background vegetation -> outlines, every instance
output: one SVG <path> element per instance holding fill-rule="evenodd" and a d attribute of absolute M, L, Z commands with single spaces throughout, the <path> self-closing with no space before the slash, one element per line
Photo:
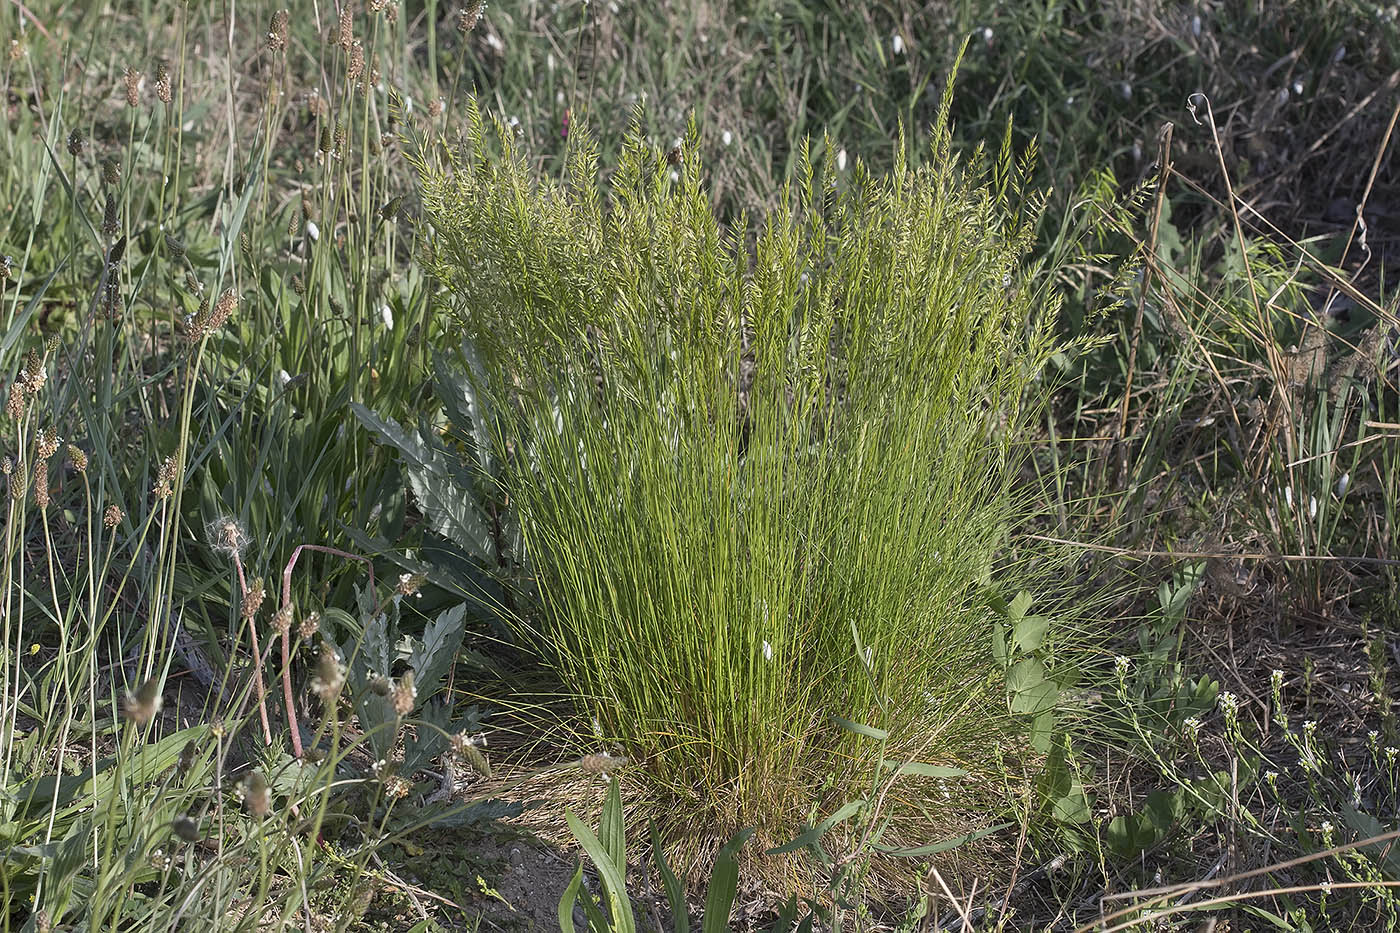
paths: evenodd
<path fill-rule="evenodd" d="M 589 723 L 520 625 L 539 596 L 510 484 L 495 462 L 481 366 L 521 345 L 464 346 L 459 322 L 500 310 L 448 299 L 418 172 L 435 148 L 458 149 L 477 105 L 506 132 L 515 181 L 567 182 L 565 151 L 588 126 L 604 173 L 645 163 L 737 244 L 808 162 L 846 188 L 920 153 L 965 38 L 948 124 L 954 152 L 989 147 L 993 190 L 1023 169 L 1047 206 L 1009 219 L 1030 253 L 1008 284 L 1025 288 L 970 329 L 1056 306 L 1061 348 L 1033 373 L 1054 392 L 1019 450 L 1014 500 L 1035 505 L 1004 541 L 967 512 L 999 566 L 983 603 L 984 687 L 1008 727 L 983 746 L 976 783 L 936 755 L 885 757 L 883 728 L 844 715 L 866 767 L 847 774 L 805 751 L 800 766 L 830 778 L 809 806 L 764 828 L 788 866 L 783 889 L 762 871 L 762 844 L 712 857 L 735 824 L 675 832 L 724 800 L 685 778 L 690 803 L 655 844 L 697 881 L 719 866 L 706 921 L 769 924 L 790 894 L 828 926 L 993 928 L 1193 922 L 1212 909 L 1259 928 L 1316 929 L 1394 925 L 1396 533 L 1399 494 L 1396 308 L 1385 272 L 1396 241 L 1397 10 L 1374 3 L 877 3 L 852 8 L 793 3 L 360 5 L 24 4 L 6 3 L 0 245 L 6 510 L 0 698 L 0 874 L 5 928 L 430 928 L 584 921 L 624 926 L 627 876 L 641 916 L 686 909 L 640 848 L 622 845 L 622 802 L 636 830 L 669 798 L 622 764 L 616 724 Z M 573 869 L 571 840 L 603 803 L 598 773 L 619 775 L 623 793 L 585 853 L 603 888 L 605 919 L 580 886 L 556 914 Z M 889 788 L 916 782 L 965 795 L 966 807 L 887 836 Z M 618 514 L 558 615 L 576 618 L 611 571 L 629 514 Z M 917 549 L 921 533 L 890 517 L 879 550 L 842 559 L 853 570 Z M 473 257 L 531 242 L 522 226 L 497 243 L 466 240 Z M 577 529 L 590 527 L 597 506 L 571 496 Z M 773 752 L 732 719 L 733 740 Z M 627 437 L 592 434 L 603 454 Z"/>

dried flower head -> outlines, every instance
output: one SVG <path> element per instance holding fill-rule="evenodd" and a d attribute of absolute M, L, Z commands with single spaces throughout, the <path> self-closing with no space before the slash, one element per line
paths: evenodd
<path fill-rule="evenodd" d="M 400 717 L 408 716 L 415 709 L 417 698 L 417 691 L 414 681 L 414 672 L 410 670 L 404 673 L 395 687 L 392 694 L 392 704 L 396 715 Z"/>
<path fill-rule="evenodd" d="M 23 470 L 16 470 L 10 477 L 9 491 L 11 500 L 17 503 L 22 501 L 27 490 L 27 473 Z"/>
<path fill-rule="evenodd" d="M 293 607 L 289 604 L 285 604 L 276 611 L 272 618 L 272 624 L 273 628 L 281 637 L 285 638 L 289 635 L 293 618 Z"/>
<path fill-rule="evenodd" d="M 457 733 L 450 737 L 449 754 L 456 760 L 464 763 L 479 775 L 489 778 L 491 774 L 491 768 L 488 760 L 480 749 L 486 746 L 485 736 L 471 736 L 466 733 Z"/>
<path fill-rule="evenodd" d="M 180 815 L 173 820 L 171 826 L 172 831 L 177 837 L 186 842 L 198 842 L 201 837 L 198 822 L 193 818 L 186 815 Z"/>
<path fill-rule="evenodd" d="M 9 455 L 5 455 L 0 460 L 0 474 L 8 476 L 13 472 L 15 464 L 14 459 Z"/>
<path fill-rule="evenodd" d="M 388 777 L 384 784 L 384 792 L 386 796 L 391 799 L 398 800 L 405 799 L 411 790 L 411 783 L 400 775 L 395 774 Z"/>
<path fill-rule="evenodd" d="M 239 785 L 238 790 L 239 795 L 244 805 L 250 814 L 256 818 L 261 819 L 271 814 L 272 804 L 271 791 L 264 776 L 257 770 L 247 775 Z"/>
<path fill-rule="evenodd" d="M 76 157 L 81 156 L 85 149 L 86 143 L 86 138 L 84 134 L 81 130 L 75 129 L 69 132 L 66 145 L 67 150 L 71 156 Z"/>
<path fill-rule="evenodd" d="M 602 752 L 602 753 L 585 755 L 580 759 L 579 766 L 585 773 L 605 775 L 629 764 L 629 759 Z"/>
<path fill-rule="evenodd" d="M 250 620 L 254 618 L 260 609 L 265 599 L 265 591 L 263 581 L 259 578 L 255 578 L 250 585 L 242 603 L 240 610 L 241 617 L 245 620 Z"/>
<path fill-rule="evenodd" d="M 14 260 L 12 256 L 5 254 L 0 256 L 0 282 L 10 281 L 14 274 Z"/>
<path fill-rule="evenodd" d="M 345 670 L 337 651 L 329 641 L 323 640 L 320 649 L 317 667 L 310 684 L 311 689 L 317 696 L 325 707 L 329 708 L 333 706 L 345 682 Z"/>
<path fill-rule="evenodd" d="M 143 683 L 134 693 L 127 692 L 122 712 L 126 718 L 138 726 L 143 726 L 152 720 L 161 708 L 163 699 L 160 689 L 159 677 L 152 677 Z"/>
<path fill-rule="evenodd" d="M 48 478 L 48 460 L 40 460 L 35 464 L 34 471 L 33 496 L 36 507 L 42 510 L 46 509 L 50 502 L 50 494 Z"/>
<path fill-rule="evenodd" d="M 319 612 L 313 611 L 301 619 L 298 625 L 298 635 L 303 640 L 308 640 L 312 637 L 319 631 L 321 618 Z"/>
<path fill-rule="evenodd" d="M 108 505 L 104 511 L 102 523 L 105 529 L 113 529 L 120 524 L 124 516 L 123 512 L 117 505 Z"/>
<path fill-rule="evenodd" d="M 52 428 L 41 428 L 36 432 L 35 445 L 37 457 L 41 460 L 47 460 L 55 454 L 62 443 L 62 438 Z"/>
<path fill-rule="evenodd" d="M 153 486 L 153 492 L 156 497 L 162 499 L 170 497 L 173 493 L 178 469 L 176 459 L 173 455 L 165 458 L 158 471 L 156 481 Z"/>
<path fill-rule="evenodd" d="M 127 67 L 124 74 L 125 96 L 127 105 L 133 108 L 138 106 L 140 101 L 140 92 L 143 82 L 143 73 Z"/>
<path fill-rule="evenodd" d="M 229 557 L 240 555 L 249 542 L 249 536 L 239 522 L 230 516 L 222 516 L 210 522 L 204 530 L 210 545 L 216 552 Z"/>
<path fill-rule="evenodd" d="M 352 82 L 357 81 L 364 75 L 365 63 L 363 47 L 357 40 L 350 49 L 347 76 Z"/>
<path fill-rule="evenodd" d="M 231 287 L 224 290 L 219 296 L 208 319 L 208 327 L 211 332 L 224 326 L 237 309 L 238 299 L 236 292 Z"/>
<path fill-rule="evenodd" d="M 110 191 L 107 195 L 104 208 L 103 219 L 100 229 L 103 235 L 110 237 L 116 234 L 120 229 L 118 207 L 114 196 Z"/>
<path fill-rule="evenodd" d="M 275 11 L 272 16 L 267 35 L 267 45 L 269 50 L 275 52 L 281 51 L 286 48 L 288 32 L 289 14 L 286 9 Z"/>
<path fill-rule="evenodd" d="M 337 40 L 342 51 L 349 52 L 354 41 L 353 30 L 353 14 L 349 3 L 345 3 L 342 7 L 339 18 Z"/>
<path fill-rule="evenodd" d="M 170 69 L 170 61 L 162 59 L 157 62 L 156 67 L 155 89 L 157 98 L 163 103 L 171 103 L 173 96 L 173 90 Z"/>
<path fill-rule="evenodd" d="M 458 12 L 456 25 L 458 32 L 464 35 L 468 34 L 476 27 L 485 11 L 486 3 L 481 0 L 475 0 Z"/>
<path fill-rule="evenodd" d="M 77 472 L 85 472 L 89 464 L 89 460 L 87 454 L 75 445 L 69 444 L 66 449 L 66 453 L 68 461 Z"/>
<path fill-rule="evenodd" d="M 6 406 L 6 412 L 10 418 L 16 421 L 20 420 L 24 413 L 26 396 L 22 381 L 17 381 L 11 385 Z"/>
<path fill-rule="evenodd" d="M 418 594 L 426 579 L 425 575 L 420 573 L 406 573 L 400 575 L 397 581 L 395 589 L 397 594 L 404 597 L 412 596 Z"/>
<path fill-rule="evenodd" d="M 388 4 L 388 0 L 369 0 L 369 5 L 372 12 L 377 13 L 383 12 Z"/>
<path fill-rule="evenodd" d="M 27 354 L 22 376 L 26 389 L 29 393 L 37 395 L 45 385 L 47 376 L 43 358 L 37 350 L 30 350 Z"/>

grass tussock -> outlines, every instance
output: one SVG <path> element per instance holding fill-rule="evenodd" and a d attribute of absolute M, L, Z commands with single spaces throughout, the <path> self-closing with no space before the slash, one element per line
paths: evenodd
<path fill-rule="evenodd" d="M 826 807 L 866 779 L 880 754 L 990 769 L 996 744 L 1011 737 L 996 694 L 989 619 L 979 598 L 1016 507 L 1011 480 L 1048 351 L 1053 312 L 1034 303 L 1021 264 L 1032 224 L 1008 209 L 1021 196 L 1012 167 L 959 163 L 939 133 L 924 164 L 883 178 L 859 167 L 848 184 L 804 159 L 799 179 L 751 242 L 721 229 L 711 211 L 691 140 L 666 155 L 633 140 L 605 195 L 597 186 L 598 160 L 586 142 L 574 149 L 566 184 L 536 184 L 500 132 L 501 156 L 488 155 L 485 122 L 475 114 L 464 157 L 424 166 L 425 209 L 436 231 L 437 271 L 452 292 L 466 337 L 483 353 L 486 388 L 502 415 L 496 431 L 537 589 L 542 639 L 565 684 L 585 707 L 601 740 L 621 746 L 681 822 L 710 835 L 756 824 L 775 843 L 814 807 Z"/>

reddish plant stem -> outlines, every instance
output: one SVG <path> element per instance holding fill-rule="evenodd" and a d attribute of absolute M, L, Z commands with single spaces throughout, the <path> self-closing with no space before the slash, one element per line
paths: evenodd
<path fill-rule="evenodd" d="M 302 552 L 307 550 L 329 554 L 365 564 L 368 570 L 371 593 L 378 605 L 374 570 L 372 563 L 368 558 L 328 546 L 302 544 L 297 546 L 283 571 L 282 588 L 282 608 L 289 611 L 291 606 L 291 574 Z M 296 715 L 290 667 L 290 650 L 291 628 L 290 623 L 281 636 L 281 651 L 283 696 L 286 709 L 294 756 L 300 760 L 304 753 Z"/>

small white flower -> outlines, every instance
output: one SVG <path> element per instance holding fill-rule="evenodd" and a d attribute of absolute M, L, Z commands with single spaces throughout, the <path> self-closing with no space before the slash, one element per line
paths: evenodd
<path fill-rule="evenodd" d="M 1228 715 L 1235 713 L 1238 708 L 1238 701 L 1236 696 L 1231 692 L 1226 691 L 1221 693 L 1218 698 L 1218 704 L 1221 710 Z"/>
<path fill-rule="evenodd" d="M 1120 678 L 1124 677 L 1130 668 L 1131 662 L 1128 657 L 1120 655 L 1115 658 L 1114 666 L 1116 675 Z"/>
<path fill-rule="evenodd" d="M 773 653 L 771 644 L 765 639 L 762 644 L 762 651 L 765 661 L 771 661 Z"/>
<path fill-rule="evenodd" d="M 547 54 L 546 62 L 547 68 L 551 73 L 556 69 L 556 62 L 552 52 Z"/>
<path fill-rule="evenodd" d="M 990 45 L 994 36 L 994 31 L 991 26 L 982 27 L 981 36 L 986 44 Z"/>
<path fill-rule="evenodd" d="M 380 307 L 380 317 L 385 327 L 391 331 L 394 329 L 394 319 L 392 309 L 387 304 Z"/>
<path fill-rule="evenodd" d="M 1188 717 L 1183 722 L 1183 727 L 1187 735 L 1193 742 L 1197 740 L 1202 724 L 1201 720 L 1195 717 Z"/>
<path fill-rule="evenodd" d="M 1310 518 L 1315 519 L 1317 515 L 1318 509 L 1317 500 L 1315 496 L 1310 496 L 1309 507 Z"/>
<path fill-rule="evenodd" d="M 1126 100 L 1130 100 L 1132 98 L 1133 90 L 1131 83 L 1125 81 L 1120 83 L 1119 88 L 1120 95 Z"/>
<path fill-rule="evenodd" d="M 679 181 L 680 177 L 679 172 L 673 168 L 669 173 L 670 181 L 674 183 Z"/>
<path fill-rule="evenodd" d="M 1295 80 L 1292 85 L 1293 95 L 1301 97 L 1304 91 L 1304 86 L 1301 80 Z"/>
<path fill-rule="evenodd" d="M 898 32 L 892 35 L 891 46 L 893 54 L 900 55 L 904 52 L 905 45 L 903 37 Z"/>
<path fill-rule="evenodd" d="M 727 147 L 731 145 L 733 141 L 733 135 L 729 130 L 725 130 L 722 134 L 721 139 L 723 145 Z"/>
<path fill-rule="evenodd" d="M 280 385 L 284 387 L 290 382 L 292 377 L 290 375 L 285 369 L 280 369 L 278 375 Z"/>
<path fill-rule="evenodd" d="M 308 220 L 306 222 L 306 230 L 307 234 L 313 242 L 319 240 L 319 229 L 317 225 L 314 221 Z"/>
<path fill-rule="evenodd" d="M 405 113 L 409 115 L 413 114 L 413 100 L 411 96 L 406 95 L 404 99 Z"/>
<path fill-rule="evenodd" d="M 1336 493 L 1339 498 L 1344 496 L 1348 490 L 1350 481 L 1348 471 L 1341 476 L 1336 485 Z"/>
<path fill-rule="evenodd" d="M 488 32 L 486 36 L 486 43 L 492 50 L 498 53 L 502 52 L 504 48 L 504 42 L 493 32 Z"/>
<path fill-rule="evenodd" d="M 1199 14 L 1192 16 L 1191 29 L 1193 36 L 1199 37 L 1202 29 L 1202 20 Z"/>
<path fill-rule="evenodd" d="M 847 164 L 847 151 L 842 147 L 837 154 L 837 166 L 839 171 L 844 171 Z"/>

